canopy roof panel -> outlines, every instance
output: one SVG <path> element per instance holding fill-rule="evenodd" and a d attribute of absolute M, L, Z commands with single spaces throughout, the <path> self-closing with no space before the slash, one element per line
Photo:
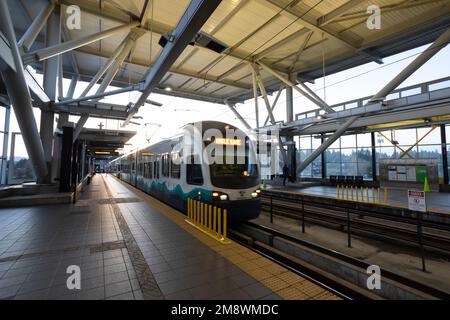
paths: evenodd
<path fill-rule="evenodd" d="M 259 61 L 284 75 L 310 81 L 322 76 L 324 55 L 326 69 L 329 74 L 372 61 L 379 62 L 384 57 L 423 45 L 431 42 L 450 26 L 450 2 L 445 0 L 224 0 L 203 26 L 202 31 L 228 46 L 222 54 L 196 44 L 188 46 L 176 61 L 161 82 L 157 92 L 183 97 L 222 103 L 224 99 L 240 102 L 252 97 L 252 80 L 250 63 Z M 120 87 L 141 82 L 158 57 L 162 49 L 158 42 L 162 34 L 173 31 L 188 5 L 190 0 L 167 1 L 163 0 L 60 0 L 62 14 L 67 17 L 66 9 L 67 5 L 78 5 L 82 11 L 82 30 L 69 30 L 63 25 L 66 40 L 76 39 L 137 20 L 141 20 L 141 26 L 135 29 L 137 36 L 136 43 L 112 83 Z M 123 32 L 75 50 L 74 55 L 76 68 L 68 57 L 69 53 L 64 54 L 64 71 L 67 76 L 79 72 L 86 81 L 93 77 L 129 33 Z M 18 37 L 22 35 L 48 1 L 42 0 L 8 0 Z M 369 14 L 366 9 L 371 5 L 378 5 L 381 10 L 381 30 L 370 30 L 366 24 Z M 279 89 L 280 81 L 262 69 L 261 75 L 269 93 Z M 43 48 L 45 27 L 32 49 Z M 168 86 L 172 88 L 171 93 L 163 90 Z M 35 67 L 42 68 L 42 64 L 37 63 Z"/>

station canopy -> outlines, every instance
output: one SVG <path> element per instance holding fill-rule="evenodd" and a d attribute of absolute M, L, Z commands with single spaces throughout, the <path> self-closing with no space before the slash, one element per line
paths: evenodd
<path fill-rule="evenodd" d="M 282 75 L 296 81 L 307 82 L 322 76 L 324 69 L 327 75 L 372 61 L 381 63 L 384 57 L 430 43 L 450 27 L 450 0 L 240 0 L 223 0 L 204 25 L 196 38 L 184 50 L 153 92 L 205 101 L 223 103 L 224 99 L 237 103 L 253 97 L 252 63 L 261 63 Z M 125 87 L 142 81 L 162 51 L 162 35 L 170 36 L 189 4 L 190 0 L 60 0 L 63 21 L 68 17 L 67 6 L 76 5 L 82 9 L 81 30 L 70 30 L 63 24 L 63 35 L 66 41 L 83 37 L 135 21 L 144 21 L 136 30 L 136 43 L 111 84 L 120 87 Z M 64 73 L 67 79 L 78 73 L 82 80 L 90 81 L 128 34 L 127 30 L 112 36 L 76 49 L 73 55 L 64 54 Z M 40 11 L 47 5 L 47 1 L 8 0 L 18 38 L 22 35 Z M 262 80 L 269 94 L 279 89 L 282 81 L 264 68 L 260 70 Z M 381 9 L 381 29 L 369 29 L 366 22 L 373 11 L 368 13 L 368 7 L 374 5 Z M 45 40 L 45 27 L 32 49 L 43 48 Z M 32 65 L 42 71 L 42 62 Z"/>

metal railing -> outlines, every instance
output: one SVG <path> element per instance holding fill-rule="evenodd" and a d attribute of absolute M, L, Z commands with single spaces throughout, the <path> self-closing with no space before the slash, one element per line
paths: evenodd
<path fill-rule="evenodd" d="M 397 89 L 393 91 L 386 97 L 386 101 L 400 99 L 412 96 L 450 88 L 450 77 L 442 78 L 418 84 Z M 364 106 L 373 96 L 368 96 L 360 98 L 329 106 L 337 112 L 348 110 Z M 317 117 L 322 115 L 326 112 L 319 108 L 296 114 L 295 117 L 296 120 L 307 119 Z M 442 87 L 434 89 L 437 85 L 441 85 Z"/>

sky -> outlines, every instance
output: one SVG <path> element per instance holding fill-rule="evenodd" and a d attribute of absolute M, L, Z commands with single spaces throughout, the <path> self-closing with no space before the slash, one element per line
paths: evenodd
<path fill-rule="evenodd" d="M 131 124 L 125 128 L 121 128 L 119 121 L 94 118 L 88 120 L 86 127 L 93 128 L 98 128 L 101 122 L 106 129 L 123 129 L 137 131 L 136 136 L 130 140 L 124 152 L 163 140 L 172 136 L 183 126 L 189 122 L 205 120 L 213 120 L 222 121 L 239 127 L 243 126 L 226 105 L 209 103 L 157 94 L 152 94 L 149 98 L 162 103 L 162 107 L 148 105 L 142 106 L 136 116 L 140 116 L 144 119 L 132 120 L 143 124 L 139 126 Z M 384 64 L 369 63 L 344 71 L 317 79 L 314 84 L 306 84 L 329 105 L 336 104 L 350 100 L 372 95 L 376 93 L 414 59 L 418 54 L 426 49 L 427 45 L 392 56 L 384 59 Z M 443 49 L 399 86 L 403 87 L 450 76 L 450 45 Z M 251 126 L 255 126 L 255 116 L 254 101 L 251 99 L 235 107 Z M 294 114 L 318 108 L 294 90 Z M 136 101 L 139 95 L 138 91 L 107 97 L 101 102 L 107 102 L 127 105 L 129 101 Z M 282 92 L 274 112 L 276 121 L 285 120 L 286 114 L 285 108 L 286 94 Z M 264 123 L 267 116 L 263 100 L 259 98 L 259 106 L 260 123 Z M 17 141 L 15 154 L 19 156 L 26 156 L 26 151 L 21 141 Z M 87 82 L 78 82 L 74 97 L 78 97 L 87 85 Z M 20 132 L 13 112 L 12 111 L 11 122 L 11 132 Z M 35 118 L 39 129 L 40 111 L 34 107 Z M 70 80 L 64 79 L 64 91 L 68 90 Z M 71 116 L 68 121 L 76 122 L 79 117 Z M 42 84 L 42 76 L 37 74 L 37 80 Z M 268 98 L 271 103 L 275 98 L 275 93 Z M 0 113 L 0 123 L 4 123 L 3 113 Z M 98 84 L 89 92 L 95 94 Z M 110 86 L 107 91 L 117 89 Z M 450 86 L 449 81 L 446 86 Z"/>

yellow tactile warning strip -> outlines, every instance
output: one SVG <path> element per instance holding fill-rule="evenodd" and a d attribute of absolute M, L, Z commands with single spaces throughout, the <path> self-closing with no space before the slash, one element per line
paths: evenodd
<path fill-rule="evenodd" d="M 144 201 L 185 230 L 200 241 L 218 253 L 245 272 L 263 284 L 284 299 L 291 300 L 319 299 L 320 300 L 340 300 L 341 298 L 321 287 L 281 266 L 268 259 L 233 241 L 229 244 L 225 245 L 218 242 L 184 221 L 186 217 L 177 211 L 145 193 L 117 179 L 122 184 L 127 187 L 132 189 Z"/>

